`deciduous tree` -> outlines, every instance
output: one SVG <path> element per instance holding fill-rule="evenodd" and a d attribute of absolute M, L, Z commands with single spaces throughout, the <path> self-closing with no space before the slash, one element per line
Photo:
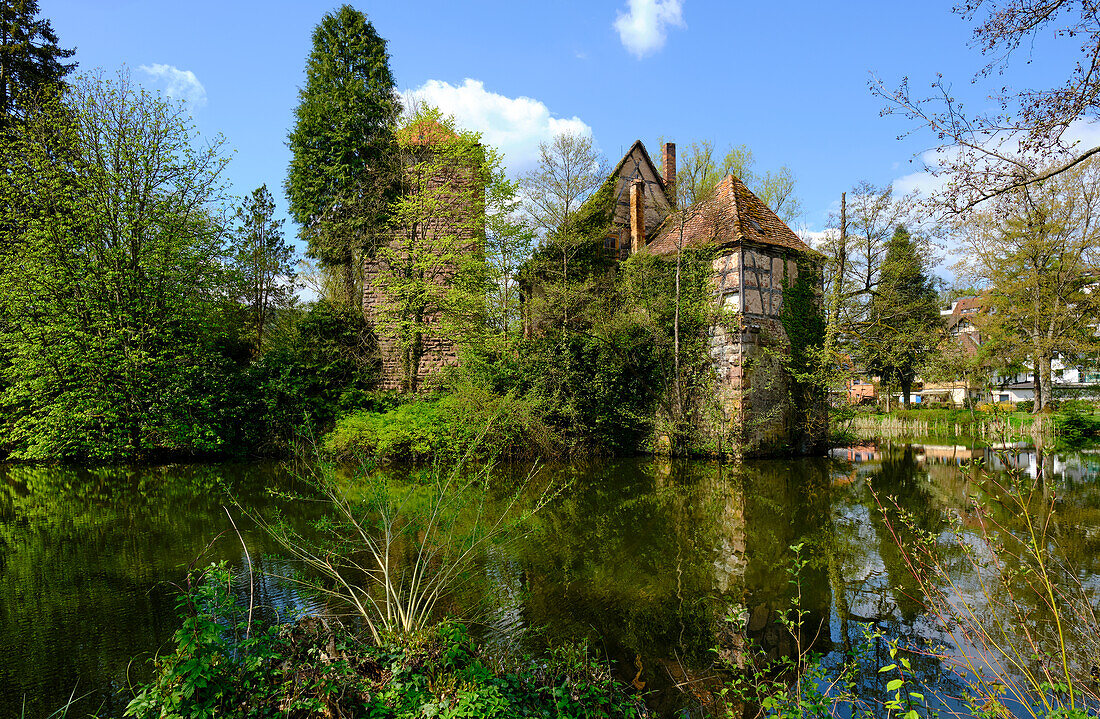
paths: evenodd
<path fill-rule="evenodd" d="M 704 140 L 691 142 L 683 153 L 677 175 L 680 183 L 680 175 L 686 172 L 689 186 L 686 190 L 688 197 L 695 201 L 704 198 L 722 179 L 731 174 L 739 179 L 786 223 L 790 224 L 802 216 L 801 200 L 796 193 L 796 184 L 793 172 L 785 165 L 774 171 L 766 170 L 762 175 L 755 170 L 756 161 L 752 150 L 745 145 L 729 147 L 724 156 L 720 157 L 713 142 Z"/>
<path fill-rule="evenodd" d="M 489 180 L 485 197 L 485 245 L 486 279 L 489 287 L 486 305 L 487 329 L 493 340 L 494 350 L 509 351 L 522 334 L 522 307 L 519 283 L 519 274 L 524 262 L 530 257 L 536 234 L 522 215 L 518 182 L 507 180 L 497 163 L 491 163 Z"/>
<path fill-rule="evenodd" d="M 1070 129 L 1078 121 L 1094 121 L 1100 113 L 1100 14 L 1094 2 L 1069 0 L 1004 0 L 965 0 L 954 7 L 955 14 L 974 22 L 973 42 L 988 60 L 973 79 L 977 84 L 997 76 L 991 110 L 971 111 L 952 93 L 950 81 L 939 75 L 932 84 L 931 96 L 915 94 L 906 78 L 893 90 L 877 77 L 871 81 L 872 92 L 889 101 L 885 113 L 897 112 L 916 122 L 919 130 L 929 130 L 943 143 L 936 149 L 938 160 L 928 165 L 929 173 L 945 179 L 944 187 L 934 195 L 940 207 L 953 214 L 963 213 L 991 198 L 1056 176 L 1100 153 L 1100 147 L 1092 144 L 1078 145 Z M 1054 87 L 1011 88 L 1010 82 L 1000 77 L 1009 73 L 1011 59 L 1024 47 L 1031 63 L 1031 55 L 1047 51 L 1047 42 L 1078 41 L 1078 55 L 1058 73 L 1065 81 Z"/>
<path fill-rule="evenodd" d="M 578 214 L 584 204 L 606 181 L 609 170 L 603 157 L 594 147 L 591 138 L 583 135 L 563 133 L 548 143 L 540 143 L 540 165 L 520 178 L 520 186 L 524 195 L 526 212 L 542 243 L 556 259 L 556 266 L 542 268 L 548 275 L 542 284 L 548 303 L 560 310 L 563 324 L 567 324 L 578 302 L 575 281 L 579 274 L 570 264 L 593 238 L 578 229 Z"/>
<path fill-rule="evenodd" d="M 1037 391 L 1033 411 L 1048 409 L 1053 398 L 1051 363 L 1056 353 L 1069 358 L 1088 357 L 1098 348 L 1094 326 L 1100 311 L 1093 287 L 1100 257 L 1100 166 L 1090 161 L 1042 181 L 1002 194 L 979 212 L 968 213 L 964 228 L 965 257 L 956 268 L 959 273 L 987 290 L 984 296 L 989 310 L 981 316 L 983 332 L 1009 346 L 1019 346 L 1026 355 L 1017 357 L 1034 365 Z"/>
<path fill-rule="evenodd" d="M 63 95 L 31 109 L 4 143 L 5 155 L 19 159 L 0 180 L 0 227 L 14 227 L 5 239 L 11 251 L 0 254 L 0 311 L 6 319 L 0 340 L 10 353 L 3 371 L 8 384 L 2 396 L 4 438 L 20 457 L 110 457 L 138 455 L 156 449 L 207 451 L 220 447 L 217 393 L 227 373 L 217 344 L 222 332 L 219 317 L 226 293 L 222 174 L 225 161 L 219 140 L 198 149 L 186 111 L 134 86 L 124 74 L 116 82 L 97 77 L 80 79 Z M 8 222 L 15 213 L 22 221 Z"/>

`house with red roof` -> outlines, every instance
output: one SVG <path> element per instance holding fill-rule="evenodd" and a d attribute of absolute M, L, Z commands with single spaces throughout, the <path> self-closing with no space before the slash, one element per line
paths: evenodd
<path fill-rule="evenodd" d="M 676 156 L 674 143 L 664 144 L 660 169 L 652 161 L 642 142 L 636 141 L 615 168 L 615 222 L 604 247 L 623 257 L 639 251 L 673 259 L 684 248 L 705 249 L 713 252 L 711 281 L 719 320 L 709 329 L 709 350 L 727 434 L 732 427 L 746 452 L 760 452 L 783 448 L 801 452 L 815 451 L 823 445 L 827 432 L 827 415 L 823 396 L 806 418 L 797 416 L 791 401 L 791 378 L 781 364 L 791 344 L 782 320 L 785 292 L 797 282 L 802 272 L 813 286 L 817 309 L 821 302 L 821 258 L 737 177 L 727 174 L 705 200 L 690 208 L 675 209 Z"/>

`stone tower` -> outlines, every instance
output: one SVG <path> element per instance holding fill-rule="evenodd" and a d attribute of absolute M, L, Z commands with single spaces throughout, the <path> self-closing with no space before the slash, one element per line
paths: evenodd
<path fill-rule="evenodd" d="M 454 327 L 443 325 L 440 307 L 446 304 L 448 291 L 462 266 L 462 258 L 482 251 L 484 231 L 484 181 L 480 173 L 478 148 L 465 152 L 456 151 L 454 144 L 464 142 L 457 134 L 431 119 L 419 122 L 397 133 L 404 164 L 404 197 L 387 239 L 377 251 L 363 261 L 363 312 L 375 327 L 382 363 L 379 387 L 387 390 L 422 391 L 425 381 L 443 367 L 458 365 Z M 398 286 L 400 298 L 389 290 Z"/>

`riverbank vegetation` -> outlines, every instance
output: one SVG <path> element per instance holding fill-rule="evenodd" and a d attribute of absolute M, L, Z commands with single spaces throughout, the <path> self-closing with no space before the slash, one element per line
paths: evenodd
<path fill-rule="evenodd" d="M 980 443 L 984 446 L 1005 442 L 1034 443 L 1060 449 L 1078 448 L 1095 442 L 1100 435 L 1100 418 L 1096 404 L 1090 401 L 1070 400 L 1062 402 L 1052 413 L 1036 415 L 1030 412 L 1030 403 L 979 405 L 973 409 L 925 408 L 896 409 L 892 412 L 856 411 L 847 415 L 838 430 L 849 434 L 841 443 L 900 438 L 926 438 Z"/>
<path fill-rule="evenodd" d="M 194 719 L 233 719 L 297 716 L 345 716 L 411 719 L 424 717 L 459 718 L 564 717 L 580 719 L 613 718 L 629 719 L 649 716 L 641 701 L 613 679 L 606 665 L 584 644 L 561 645 L 540 658 L 487 652 L 473 641 L 461 624 L 447 622 L 404 633 L 390 633 L 374 642 L 364 640 L 336 621 L 310 617 L 288 625 L 250 621 L 229 595 L 229 576 L 224 567 L 214 566 L 191 575 L 179 603 L 181 623 L 171 650 L 157 660 L 155 678 L 138 692 L 125 711 L 128 718 L 147 719 L 176 716 Z"/>

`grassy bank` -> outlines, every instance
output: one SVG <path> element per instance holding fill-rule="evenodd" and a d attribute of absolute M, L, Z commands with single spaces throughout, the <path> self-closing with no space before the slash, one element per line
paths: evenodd
<path fill-rule="evenodd" d="M 845 422 L 850 438 L 858 440 L 929 437 L 972 441 L 981 444 L 994 444 L 1002 442 L 1033 442 L 1041 440 L 1048 446 L 1077 447 L 1100 439 L 1100 415 L 1090 403 L 1066 402 L 1056 413 L 1035 415 L 1028 412 L 1003 410 L 991 405 L 975 411 L 957 409 L 901 409 L 886 413 L 859 413 Z"/>

